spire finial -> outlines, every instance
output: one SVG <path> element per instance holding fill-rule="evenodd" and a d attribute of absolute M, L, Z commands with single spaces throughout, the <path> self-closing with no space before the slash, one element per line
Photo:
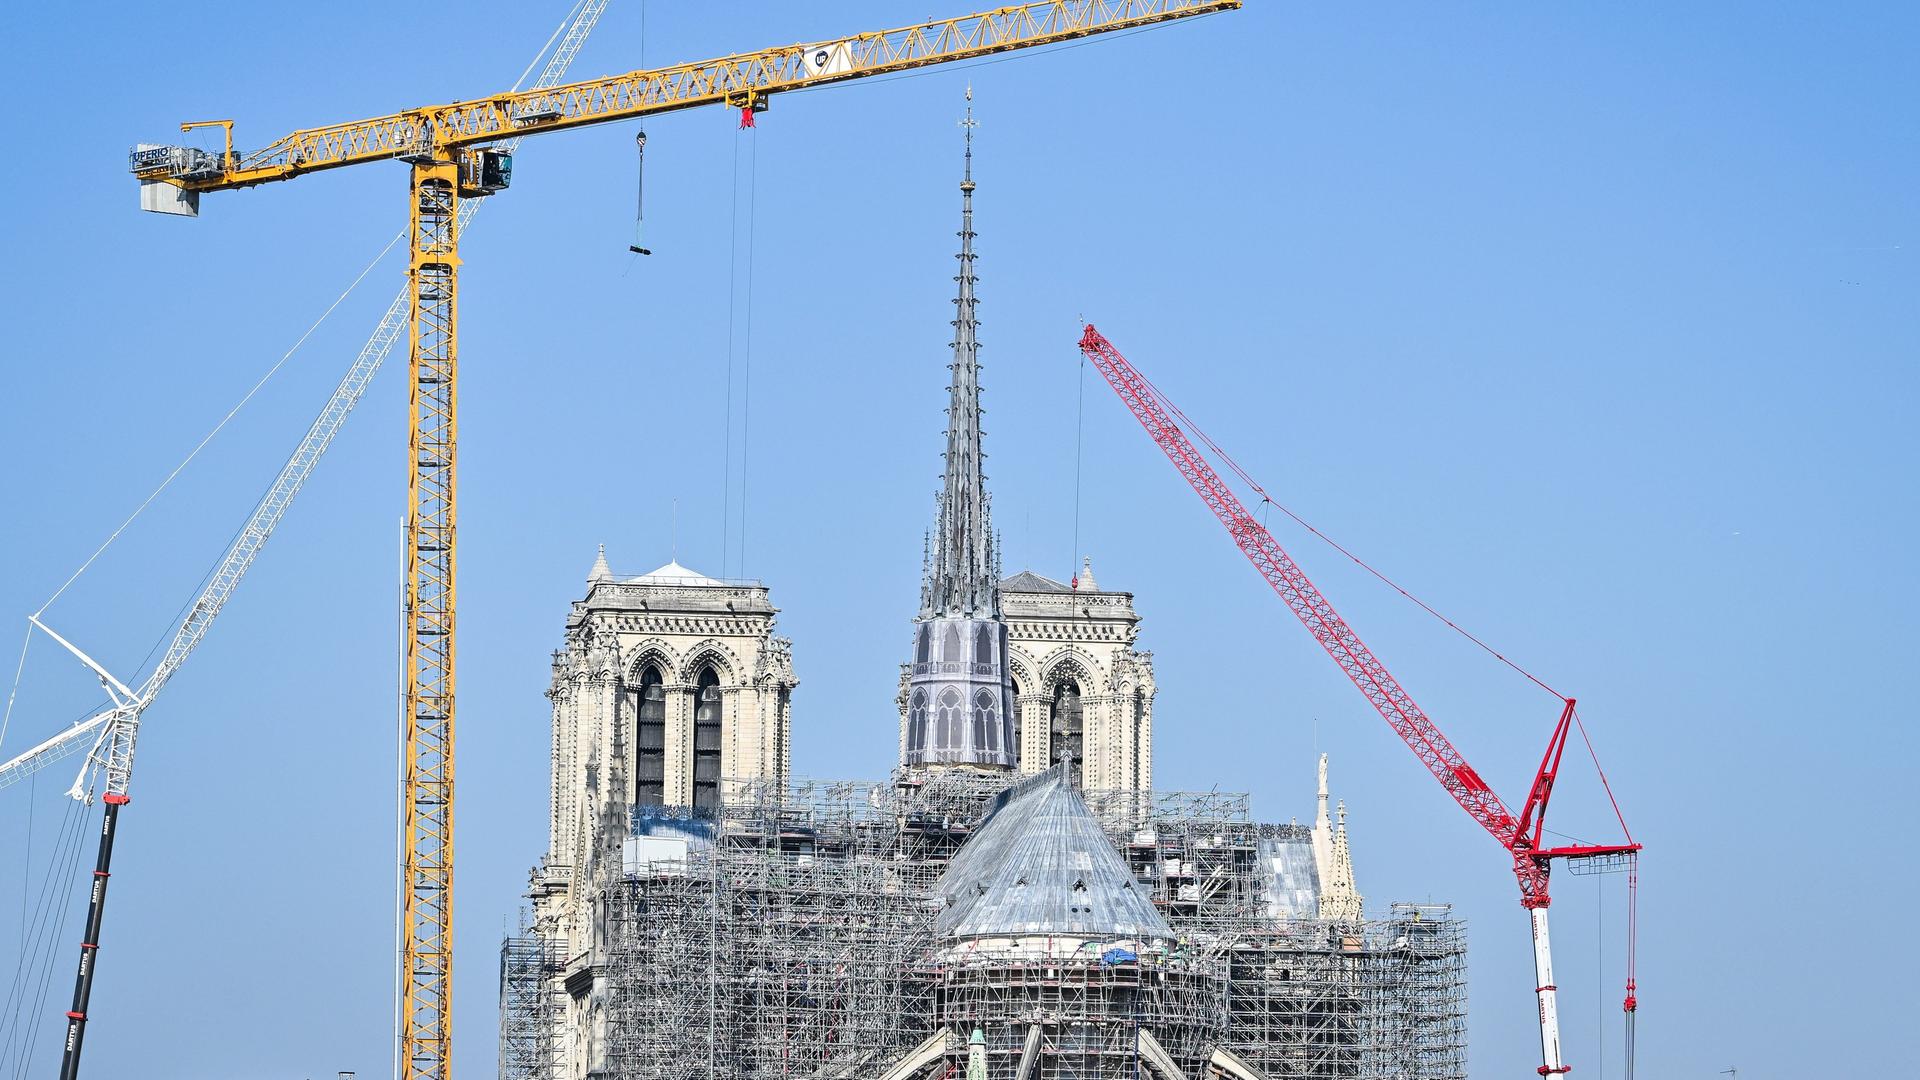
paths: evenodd
<path fill-rule="evenodd" d="M 963 175 L 961 190 L 970 193 L 974 186 L 971 177 L 972 139 L 973 130 L 977 125 L 972 113 L 971 102 L 973 97 L 970 83 L 966 87 L 965 98 L 967 103 L 964 117 L 959 123 L 964 130 L 965 148 Z"/>
<path fill-rule="evenodd" d="M 613 574 L 606 558 L 604 544 L 599 544 L 596 560 L 590 570 L 588 580 L 590 584 L 613 581 Z"/>

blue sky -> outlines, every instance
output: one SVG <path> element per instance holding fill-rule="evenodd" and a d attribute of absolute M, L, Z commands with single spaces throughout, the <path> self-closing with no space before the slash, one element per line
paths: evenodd
<path fill-rule="evenodd" d="M 881 776 L 895 756 L 892 703 L 939 466 L 962 88 L 974 84 L 989 470 L 1009 566 L 1069 575 L 1077 536 L 1104 586 L 1134 591 L 1159 675 L 1157 784 L 1248 791 L 1268 819 L 1310 816 L 1314 750 L 1331 752 L 1368 901 L 1449 900 L 1472 924 L 1472 1072 L 1516 1076 L 1536 1063 L 1525 921 L 1499 851 L 1448 800 L 1286 612 L 1105 388 L 1088 372 L 1076 499 L 1077 319 L 1090 319 L 1291 507 L 1560 688 L 1577 695 L 1645 856 L 1641 913 L 1641 1062 L 1648 1075 L 1776 1077 L 1884 1070 L 1914 999 L 1883 976 L 1920 960 L 1886 907 L 1920 887 L 1905 851 L 1916 737 L 1901 683 L 1915 650 L 1914 491 L 1920 156 L 1908 5 L 1252 5 L 1240 13 L 1037 56 L 781 98 L 747 137 L 717 108 L 649 121 L 647 261 L 632 258 L 633 125 L 537 139 L 464 243 L 457 1060 L 463 1076 L 493 1072 L 495 950 L 545 839 L 547 659 L 595 551 L 635 574 L 667 560 L 768 581 L 796 650 L 796 772 L 825 778 Z M 197 222 L 138 214 L 123 155 L 133 141 L 173 141 L 178 121 L 231 115 L 244 148 L 301 127 L 504 88 L 561 16 L 560 4 L 500 5 L 452 20 L 401 4 L 50 7 L 11 18 L 14 145 L 1 273 L 11 337 L 0 404 L 0 609 L 13 633 L 354 277 L 403 222 L 404 167 L 378 165 L 207 199 Z M 213 633 L 151 713 L 118 857 L 88 1049 L 89 1073 L 165 1078 L 382 1076 L 390 1054 L 394 632 L 405 386 L 386 370 Z M 391 297 L 403 270 L 392 256 L 46 618 L 120 672 L 137 672 Z M 1554 703 L 1308 537 L 1276 531 L 1406 685 L 1509 801 L 1517 800 L 1554 719 Z M 1618 879 L 1560 878 L 1554 910 L 1568 1054 L 1582 1076 L 1618 1076 L 1623 903 Z M 643 58 L 662 63 L 897 24 L 930 12 L 880 3 L 695 5 L 650 4 Z M 0 798 L 0 972 L 10 973 L 70 777 L 63 765 Z M 94 697 L 45 639 L 34 643 L 1 757 L 57 729 Z M 584 77 L 641 63 L 640 5 L 617 2 L 575 68 Z M 78 931 L 77 897 L 58 945 L 32 1072 L 50 1069 Z M 1567 833 L 1605 835 L 1606 803 L 1577 760 L 1553 813 Z"/>

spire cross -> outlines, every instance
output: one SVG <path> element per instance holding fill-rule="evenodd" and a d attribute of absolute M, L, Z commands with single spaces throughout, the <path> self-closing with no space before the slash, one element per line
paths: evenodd
<path fill-rule="evenodd" d="M 973 117 L 971 106 L 972 94 L 970 83 L 966 90 L 966 99 L 967 103 L 964 118 L 957 123 L 964 129 L 965 137 L 965 157 L 963 177 L 963 184 L 971 185 L 971 146 L 973 129 L 978 126 L 977 122 Z"/>

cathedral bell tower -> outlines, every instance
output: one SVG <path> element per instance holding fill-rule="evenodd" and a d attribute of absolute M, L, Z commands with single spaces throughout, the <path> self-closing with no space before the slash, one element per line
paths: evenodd
<path fill-rule="evenodd" d="M 912 662 L 905 667 L 902 698 L 902 764 L 908 767 L 953 767 L 1008 771 L 1018 764 L 1012 729 L 1012 693 L 1006 658 L 1008 632 L 1002 613 L 998 584 L 999 570 L 983 467 L 972 216 L 971 139 L 973 125 L 969 89 L 963 179 L 958 284 L 947 420 L 944 479 L 927 554 L 920 613 L 915 621 Z"/>

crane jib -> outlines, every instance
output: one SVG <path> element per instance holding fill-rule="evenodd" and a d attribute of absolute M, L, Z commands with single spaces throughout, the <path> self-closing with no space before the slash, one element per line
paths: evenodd
<path fill-rule="evenodd" d="M 1010 52 L 1239 8 L 1242 0 L 1047 0 L 889 31 L 854 35 L 826 43 L 757 50 L 714 60 L 567 84 L 543 76 L 540 87 L 295 132 L 260 151 L 243 154 L 232 149 L 231 120 L 182 125 L 223 127 L 226 147 L 219 152 L 179 146 L 140 146 L 130 156 L 144 210 L 196 217 L 200 194 L 286 180 L 337 167 L 398 160 L 409 164 L 409 281 L 402 308 L 413 396 L 410 400 L 404 651 L 402 881 L 399 1062 L 401 1080 L 446 1080 L 450 1071 L 455 725 L 455 594 L 457 303 L 458 239 L 472 199 L 506 187 L 511 161 L 506 145 L 517 138 L 715 103 L 758 110 L 769 94 Z M 576 47 L 601 5 L 583 3 L 560 53 Z"/>
<path fill-rule="evenodd" d="M 1568 697 L 1522 814 L 1517 819 L 1340 616 L 1274 538 L 1248 511 L 1194 444 L 1173 424 L 1172 415 L 1184 416 L 1089 323 L 1079 344 L 1083 353 L 1220 521 L 1253 565 L 1330 656 L 1459 805 L 1506 848 L 1531 923 L 1543 1076 L 1555 1076 L 1569 1071 L 1561 1058 L 1556 989 L 1553 982 L 1548 921 L 1550 867 L 1552 858 L 1576 859 L 1602 867 L 1624 861 L 1629 877 L 1630 912 L 1635 889 L 1638 843 L 1544 849 L 1537 842 L 1575 708 Z M 1637 1006 L 1630 935 L 1626 1002 L 1631 1060 L 1631 1018 Z M 1259 493 L 1260 488 L 1202 433 L 1201 438 Z"/>
<path fill-rule="evenodd" d="M 131 169 L 142 182 L 144 209 L 191 216 L 197 212 L 197 199 L 171 199 L 150 185 L 164 185 L 185 196 L 287 180 L 313 172 L 368 162 L 454 160 L 465 150 L 514 137 L 613 122 L 716 104 L 759 111 L 773 94 L 982 57 L 1240 8 L 1243 0 L 1046 0 L 830 41 L 796 44 L 656 69 L 641 69 L 603 78 L 495 95 L 296 131 L 257 151 L 233 152 L 229 121 L 225 151 L 143 144 L 131 153 Z"/>

